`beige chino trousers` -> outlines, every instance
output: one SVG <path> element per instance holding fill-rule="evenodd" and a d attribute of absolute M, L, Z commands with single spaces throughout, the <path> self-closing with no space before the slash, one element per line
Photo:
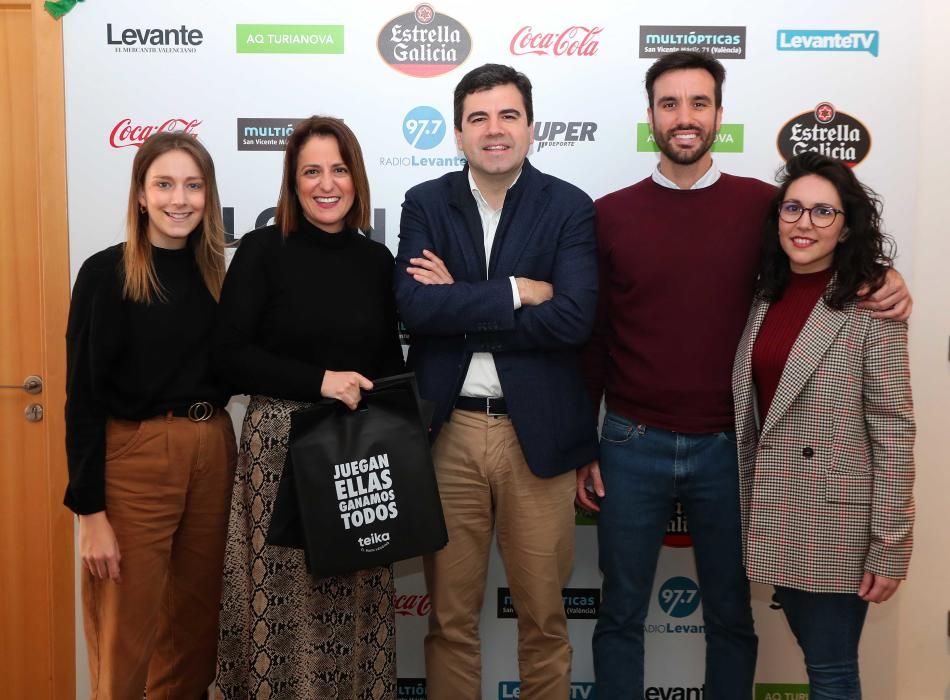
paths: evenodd
<path fill-rule="evenodd" d="M 484 596 L 493 526 L 518 618 L 518 655 L 522 700 L 550 700 L 569 696 L 571 655 L 562 594 L 573 564 L 575 475 L 573 471 L 545 480 L 529 471 L 510 419 L 456 409 L 441 430 L 433 448 L 433 458 L 450 541 L 444 549 L 424 559 L 425 576 L 432 605 L 425 645 L 427 688 L 429 700 L 481 700 L 479 618 Z"/>

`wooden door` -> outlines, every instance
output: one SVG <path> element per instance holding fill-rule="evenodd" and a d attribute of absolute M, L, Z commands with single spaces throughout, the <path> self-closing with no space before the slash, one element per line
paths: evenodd
<path fill-rule="evenodd" d="M 61 26 L 43 11 L 41 2 L 0 0 L 0 385 L 16 385 L 32 374 L 43 378 L 42 392 L 33 395 L 17 388 L 0 388 L 0 688 L 0 695 L 9 698 L 75 698 L 73 517 L 61 504 L 65 484 L 64 425 L 65 328 L 69 289 L 68 242 L 66 219 L 64 98 Z M 43 409 L 42 421 L 28 422 L 24 412 L 34 403 Z"/>

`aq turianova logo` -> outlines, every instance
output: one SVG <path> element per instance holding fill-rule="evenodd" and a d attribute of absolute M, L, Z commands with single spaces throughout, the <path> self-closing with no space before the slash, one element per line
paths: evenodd
<path fill-rule="evenodd" d="M 471 50 L 472 43 L 470 33 L 459 21 L 445 14 L 436 13 L 432 5 L 425 3 L 416 6 L 415 11 L 395 17 L 383 26 L 378 36 L 377 45 L 381 58 L 398 71 L 414 77 L 431 77 L 441 75 L 455 69 L 466 60 Z"/>
<path fill-rule="evenodd" d="M 559 148 L 572 147 L 581 142 L 592 142 L 596 140 L 595 136 L 598 126 L 596 122 L 580 121 L 563 122 L 559 121 L 536 121 L 534 125 L 534 144 L 536 153 L 551 147 Z"/>
<path fill-rule="evenodd" d="M 719 153 L 742 153 L 744 148 L 744 124 L 727 124 L 723 123 L 717 134 L 710 150 Z M 659 147 L 656 142 L 649 123 L 637 123 L 637 152 L 659 152 Z"/>
<path fill-rule="evenodd" d="M 830 51 L 867 52 L 876 58 L 879 53 L 879 32 L 875 30 L 823 30 L 801 29 L 781 29 L 777 31 L 776 48 L 780 51 Z"/>
<path fill-rule="evenodd" d="M 591 682 L 571 682 L 568 699 L 570 700 L 596 700 L 596 695 L 595 684 Z M 499 700 L 513 700 L 521 698 L 520 691 L 520 682 L 516 681 L 500 681 L 498 696 Z"/>
<path fill-rule="evenodd" d="M 189 28 L 183 24 L 177 28 L 122 28 L 109 23 L 106 27 L 107 31 L 107 45 L 114 47 L 115 53 L 197 53 L 197 48 L 203 44 L 203 34 L 200 29 Z"/>
<path fill-rule="evenodd" d="M 250 54 L 344 54 L 344 25 L 256 24 L 237 24 L 236 29 L 236 52 Z"/>
<path fill-rule="evenodd" d="M 809 685 L 797 683 L 756 683 L 754 695 L 754 700 L 809 700 Z"/>
<path fill-rule="evenodd" d="M 692 26 L 640 25 L 639 58 L 656 58 L 661 54 L 684 50 L 689 50 L 706 52 L 719 59 L 746 59 L 746 26 Z"/>
<path fill-rule="evenodd" d="M 867 156 L 871 147 L 871 136 L 866 126 L 856 118 L 835 108 L 831 102 L 821 102 L 811 111 L 800 114 L 792 118 L 780 129 L 777 139 L 777 147 L 784 160 L 808 151 L 815 152 L 840 160 L 853 167 L 863 161 Z"/>
<path fill-rule="evenodd" d="M 237 150 L 242 151 L 284 151 L 288 140 L 300 118 L 237 118 Z"/>
<path fill-rule="evenodd" d="M 567 619 L 597 619 L 600 601 L 600 590 L 596 588 L 565 588 L 561 591 Z M 497 618 L 502 619 L 513 619 L 518 617 L 514 607 L 510 588 L 500 586 L 497 590 Z"/>

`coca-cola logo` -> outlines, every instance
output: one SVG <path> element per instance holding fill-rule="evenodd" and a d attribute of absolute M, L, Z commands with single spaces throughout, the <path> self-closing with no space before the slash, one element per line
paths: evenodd
<path fill-rule="evenodd" d="M 813 110 L 795 116 L 780 129 L 777 139 L 777 148 L 785 161 L 804 152 L 816 152 L 839 160 L 852 167 L 863 161 L 868 155 L 871 145 L 871 137 L 868 128 L 856 118 L 844 112 L 837 110 L 832 103 L 826 101 L 818 104 Z"/>
<path fill-rule="evenodd" d="M 203 122 L 199 120 L 178 118 L 171 118 L 157 125 L 135 125 L 130 118 L 123 118 L 113 128 L 110 135 L 110 145 L 114 148 L 122 148 L 132 146 L 138 147 L 152 134 L 162 132 L 180 132 L 191 135 L 196 135 L 195 130 Z"/>
<path fill-rule="evenodd" d="M 528 25 L 518 30 L 512 38 L 510 44 L 510 52 L 514 55 L 518 55 L 589 56 L 596 55 L 599 47 L 599 35 L 603 31 L 602 27 L 587 27 L 579 25 L 572 25 L 559 32 L 547 33 L 534 30 L 532 26 Z"/>
<path fill-rule="evenodd" d="M 395 613 L 399 615 L 405 616 L 426 617 L 431 609 L 431 602 L 428 594 L 397 594 L 394 598 L 394 603 Z"/>
<path fill-rule="evenodd" d="M 377 47 L 380 55 L 384 61 L 400 72 L 416 77 L 431 77 L 441 75 L 454 69 L 466 60 L 471 50 L 472 43 L 470 33 L 459 21 L 445 14 L 436 13 L 431 4 L 424 3 L 417 6 L 412 12 L 397 16 L 384 25 L 378 36 Z"/>

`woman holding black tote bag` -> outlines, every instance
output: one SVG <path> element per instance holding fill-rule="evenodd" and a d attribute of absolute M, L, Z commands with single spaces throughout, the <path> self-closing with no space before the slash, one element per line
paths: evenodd
<path fill-rule="evenodd" d="M 243 426 L 229 525 L 220 626 L 217 691 L 224 698 L 257 697 L 262 691 L 279 698 L 394 698 L 396 689 L 392 567 L 379 567 L 341 576 L 314 578 L 308 574 L 303 551 L 264 544 L 288 447 L 291 413 L 324 398 L 334 398 L 355 409 L 362 391 L 372 388 L 372 379 L 404 371 L 391 284 L 395 260 L 387 248 L 358 232 L 369 227 L 369 189 L 360 147 L 354 134 L 340 119 L 313 117 L 299 124 L 288 140 L 275 224 L 245 235 L 229 269 L 222 294 L 217 342 L 221 371 L 237 392 L 252 394 Z"/>

